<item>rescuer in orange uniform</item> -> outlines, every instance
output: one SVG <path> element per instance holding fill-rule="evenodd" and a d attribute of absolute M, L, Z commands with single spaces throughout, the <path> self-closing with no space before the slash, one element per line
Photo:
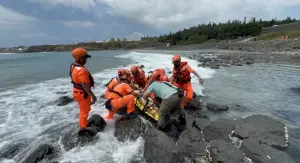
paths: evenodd
<path fill-rule="evenodd" d="M 139 67 L 134 65 L 134 66 L 131 67 L 131 73 L 133 76 L 134 85 L 135 84 L 137 84 L 140 88 L 144 88 L 146 84 L 147 80 L 147 78 L 143 69 Z"/>
<path fill-rule="evenodd" d="M 196 75 L 198 77 L 200 85 L 201 84 L 203 84 L 203 80 L 198 73 L 191 68 L 188 64 L 188 62 L 181 62 L 181 58 L 180 55 L 175 55 L 172 59 L 174 67 L 173 68 L 172 75 L 170 79 L 170 82 L 180 88 L 186 91 L 186 95 L 187 99 L 186 98 L 187 104 L 188 105 L 190 105 L 190 103 L 193 97 L 193 90 L 192 86 L 190 73 L 192 73 Z M 184 107 L 184 99 L 183 98 L 181 105 L 183 109 Z"/>
<path fill-rule="evenodd" d="M 121 77 L 127 75 L 129 80 L 129 77 L 131 74 L 130 70 L 124 69 L 119 69 L 118 71 L 118 75 L 110 80 L 106 85 L 105 83 L 106 88 L 105 97 L 107 99 L 109 99 L 109 96 L 111 92 L 110 89 L 112 87 L 108 87 L 110 84 L 111 86 L 117 84 L 121 82 Z"/>
<path fill-rule="evenodd" d="M 165 70 L 161 68 L 162 69 L 157 69 L 153 71 L 152 75 L 149 76 L 146 84 L 144 88 L 144 92 L 149 86 L 151 82 L 152 83 L 154 81 L 169 81 L 168 77 L 165 72 Z"/>
<path fill-rule="evenodd" d="M 87 58 L 92 58 L 84 48 L 75 48 L 72 52 L 72 57 L 74 58 L 75 62 L 72 63 L 70 67 L 70 76 L 72 81 L 71 81 L 73 85 L 73 98 L 78 102 L 79 108 L 79 125 L 81 129 L 86 128 L 88 124 L 88 116 L 91 109 L 91 105 L 95 103 L 97 99 L 93 92 L 92 93 L 91 87 L 94 87 L 94 80 L 92 76 L 89 72 L 84 66 L 87 61 Z"/>
<path fill-rule="evenodd" d="M 130 72 L 127 71 L 123 69 L 118 71 L 118 78 L 116 79 L 110 80 L 112 81 L 108 83 L 106 95 L 105 95 L 107 100 L 105 103 L 106 109 L 108 109 L 109 113 L 106 117 L 106 119 L 113 119 L 114 113 L 115 115 L 116 110 L 126 107 L 127 109 L 127 113 L 126 117 L 130 118 L 136 116 L 134 113 L 135 109 L 134 98 L 134 96 L 139 96 L 139 94 L 135 92 L 134 91 L 131 87 L 130 84 Z"/>

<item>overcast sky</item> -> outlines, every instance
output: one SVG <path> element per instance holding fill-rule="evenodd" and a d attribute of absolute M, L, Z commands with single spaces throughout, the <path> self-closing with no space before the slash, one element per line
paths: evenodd
<path fill-rule="evenodd" d="M 24 45 L 47 44 L 70 43 L 85 41 L 109 39 L 113 37 L 126 37 L 129 39 L 137 39 L 144 35 L 148 35 L 152 36 L 175 31 L 209 21 L 220 22 L 224 22 L 238 18 L 242 20 L 244 16 L 250 17 L 253 16 L 265 19 L 270 19 L 276 17 L 280 19 L 288 16 L 300 18 L 300 0 L 199 0 L 1 0 L 0 5 L 0 47 L 6 47 Z"/>

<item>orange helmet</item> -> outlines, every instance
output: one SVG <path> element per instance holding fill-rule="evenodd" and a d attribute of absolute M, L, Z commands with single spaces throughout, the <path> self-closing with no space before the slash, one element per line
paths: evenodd
<path fill-rule="evenodd" d="M 172 61 L 175 62 L 181 61 L 181 56 L 179 55 L 175 55 L 174 57 L 173 55 Z"/>
<path fill-rule="evenodd" d="M 90 57 L 92 56 L 88 55 L 88 52 L 83 48 L 76 48 L 72 50 L 72 56 L 76 62 L 78 60 L 82 57 L 92 58 Z"/>
<path fill-rule="evenodd" d="M 118 70 L 118 76 L 122 79 L 127 79 L 130 75 L 130 71 L 125 69 L 122 69 Z"/>
<path fill-rule="evenodd" d="M 138 67 L 134 65 L 134 66 L 131 67 L 131 72 L 132 74 L 136 74 L 138 71 Z"/>
<path fill-rule="evenodd" d="M 168 76 L 167 77 L 166 75 L 162 77 L 162 81 L 164 81 L 168 82 L 169 81 Z"/>

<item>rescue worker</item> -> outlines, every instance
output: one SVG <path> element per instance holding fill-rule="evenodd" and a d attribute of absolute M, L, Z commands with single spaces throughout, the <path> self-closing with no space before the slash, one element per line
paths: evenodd
<path fill-rule="evenodd" d="M 190 73 L 192 73 L 196 75 L 198 77 L 200 85 L 201 84 L 203 84 L 203 80 L 198 73 L 191 68 L 188 64 L 188 62 L 181 62 L 181 56 L 179 55 L 175 55 L 172 59 L 174 67 L 173 68 L 172 75 L 170 78 L 170 82 L 176 86 L 182 89 L 186 92 L 186 98 L 187 104 L 188 106 L 192 105 L 190 103 L 193 97 L 193 90 L 192 86 Z M 181 105 L 183 109 L 184 107 L 184 99 L 183 98 Z"/>
<path fill-rule="evenodd" d="M 154 81 L 169 81 L 168 76 L 166 74 L 164 69 L 161 68 L 159 69 L 154 70 L 152 74 L 148 77 L 147 82 L 144 89 L 142 90 L 145 91 L 150 84 L 151 83 Z"/>
<path fill-rule="evenodd" d="M 94 80 L 92 76 L 89 72 L 84 66 L 87 62 L 87 58 L 92 58 L 84 48 L 75 48 L 72 52 L 72 57 L 74 58 L 75 62 L 72 63 L 70 67 L 70 72 L 71 82 L 73 85 L 73 98 L 78 102 L 79 108 L 79 125 L 81 129 L 83 129 L 87 127 L 88 123 L 88 116 L 91 109 L 91 105 L 95 103 L 97 99 L 93 92 L 92 93 L 91 87 L 94 87 Z"/>
<path fill-rule="evenodd" d="M 127 115 L 124 116 L 127 118 L 133 118 L 136 116 L 135 112 L 134 96 L 139 96 L 138 92 L 134 92 L 130 85 L 130 79 L 129 81 L 130 74 L 127 72 L 123 70 L 119 70 L 118 73 L 119 80 L 117 83 L 115 79 L 115 82 L 111 81 L 112 82 L 108 83 L 106 97 L 107 101 L 105 102 L 105 106 L 109 113 L 106 117 L 106 119 L 113 119 L 116 110 L 126 107 L 127 111 Z"/>
<path fill-rule="evenodd" d="M 121 82 L 121 77 L 124 75 L 130 76 L 131 74 L 129 70 L 125 69 L 119 69 L 118 71 L 118 75 L 110 80 L 106 85 L 105 83 L 106 88 L 105 97 L 106 99 L 110 98 L 108 97 L 111 92 L 109 89 L 111 87 L 108 87 L 109 84 L 114 85 L 120 82 Z M 129 77 L 128 79 L 130 79 Z"/>
<path fill-rule="evenodd" d="M 155 93 L 155 96 L 161 98 L 162 102 L 159 108 L 157 125 L 158 129 L 163 130 L 167 130 L 171 127 L 171 123 L 169 115 L 172 113 L 170 112 L 176 111 L 173 113 L 177 113 L 180 124 L 185 125 L 186 125 L 185 113 L 183 111 L 180 104 L 182 100 L 183 96 L 183 90 L 180 89 L 170 83 L 166 82 L 163 82 L 153 81 L 147 89 L 144 94 L 142 100 L 147 100 L 151 93 Z M 147 106 L 147 102 L 145 102 L 146 104 Z"/>
<path fill-rule="evenodd" d="M 133 65 L 131 68 L 131 73 L 133 76 L 133 80 L 135 85 L 136 83 L 139 87 L 140 88 L 144 88 L 146 84 L 147 80 L 147 78 L 143 69 L 137 66 Z"/>

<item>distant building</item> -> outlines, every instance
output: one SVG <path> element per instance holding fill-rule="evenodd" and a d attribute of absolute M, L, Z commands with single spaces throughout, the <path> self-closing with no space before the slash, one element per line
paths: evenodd
<path fill-rule="evenodd" d="M 127 41 L 127 38 L 122 38 L 121 42 L 122 41 Z"/>

